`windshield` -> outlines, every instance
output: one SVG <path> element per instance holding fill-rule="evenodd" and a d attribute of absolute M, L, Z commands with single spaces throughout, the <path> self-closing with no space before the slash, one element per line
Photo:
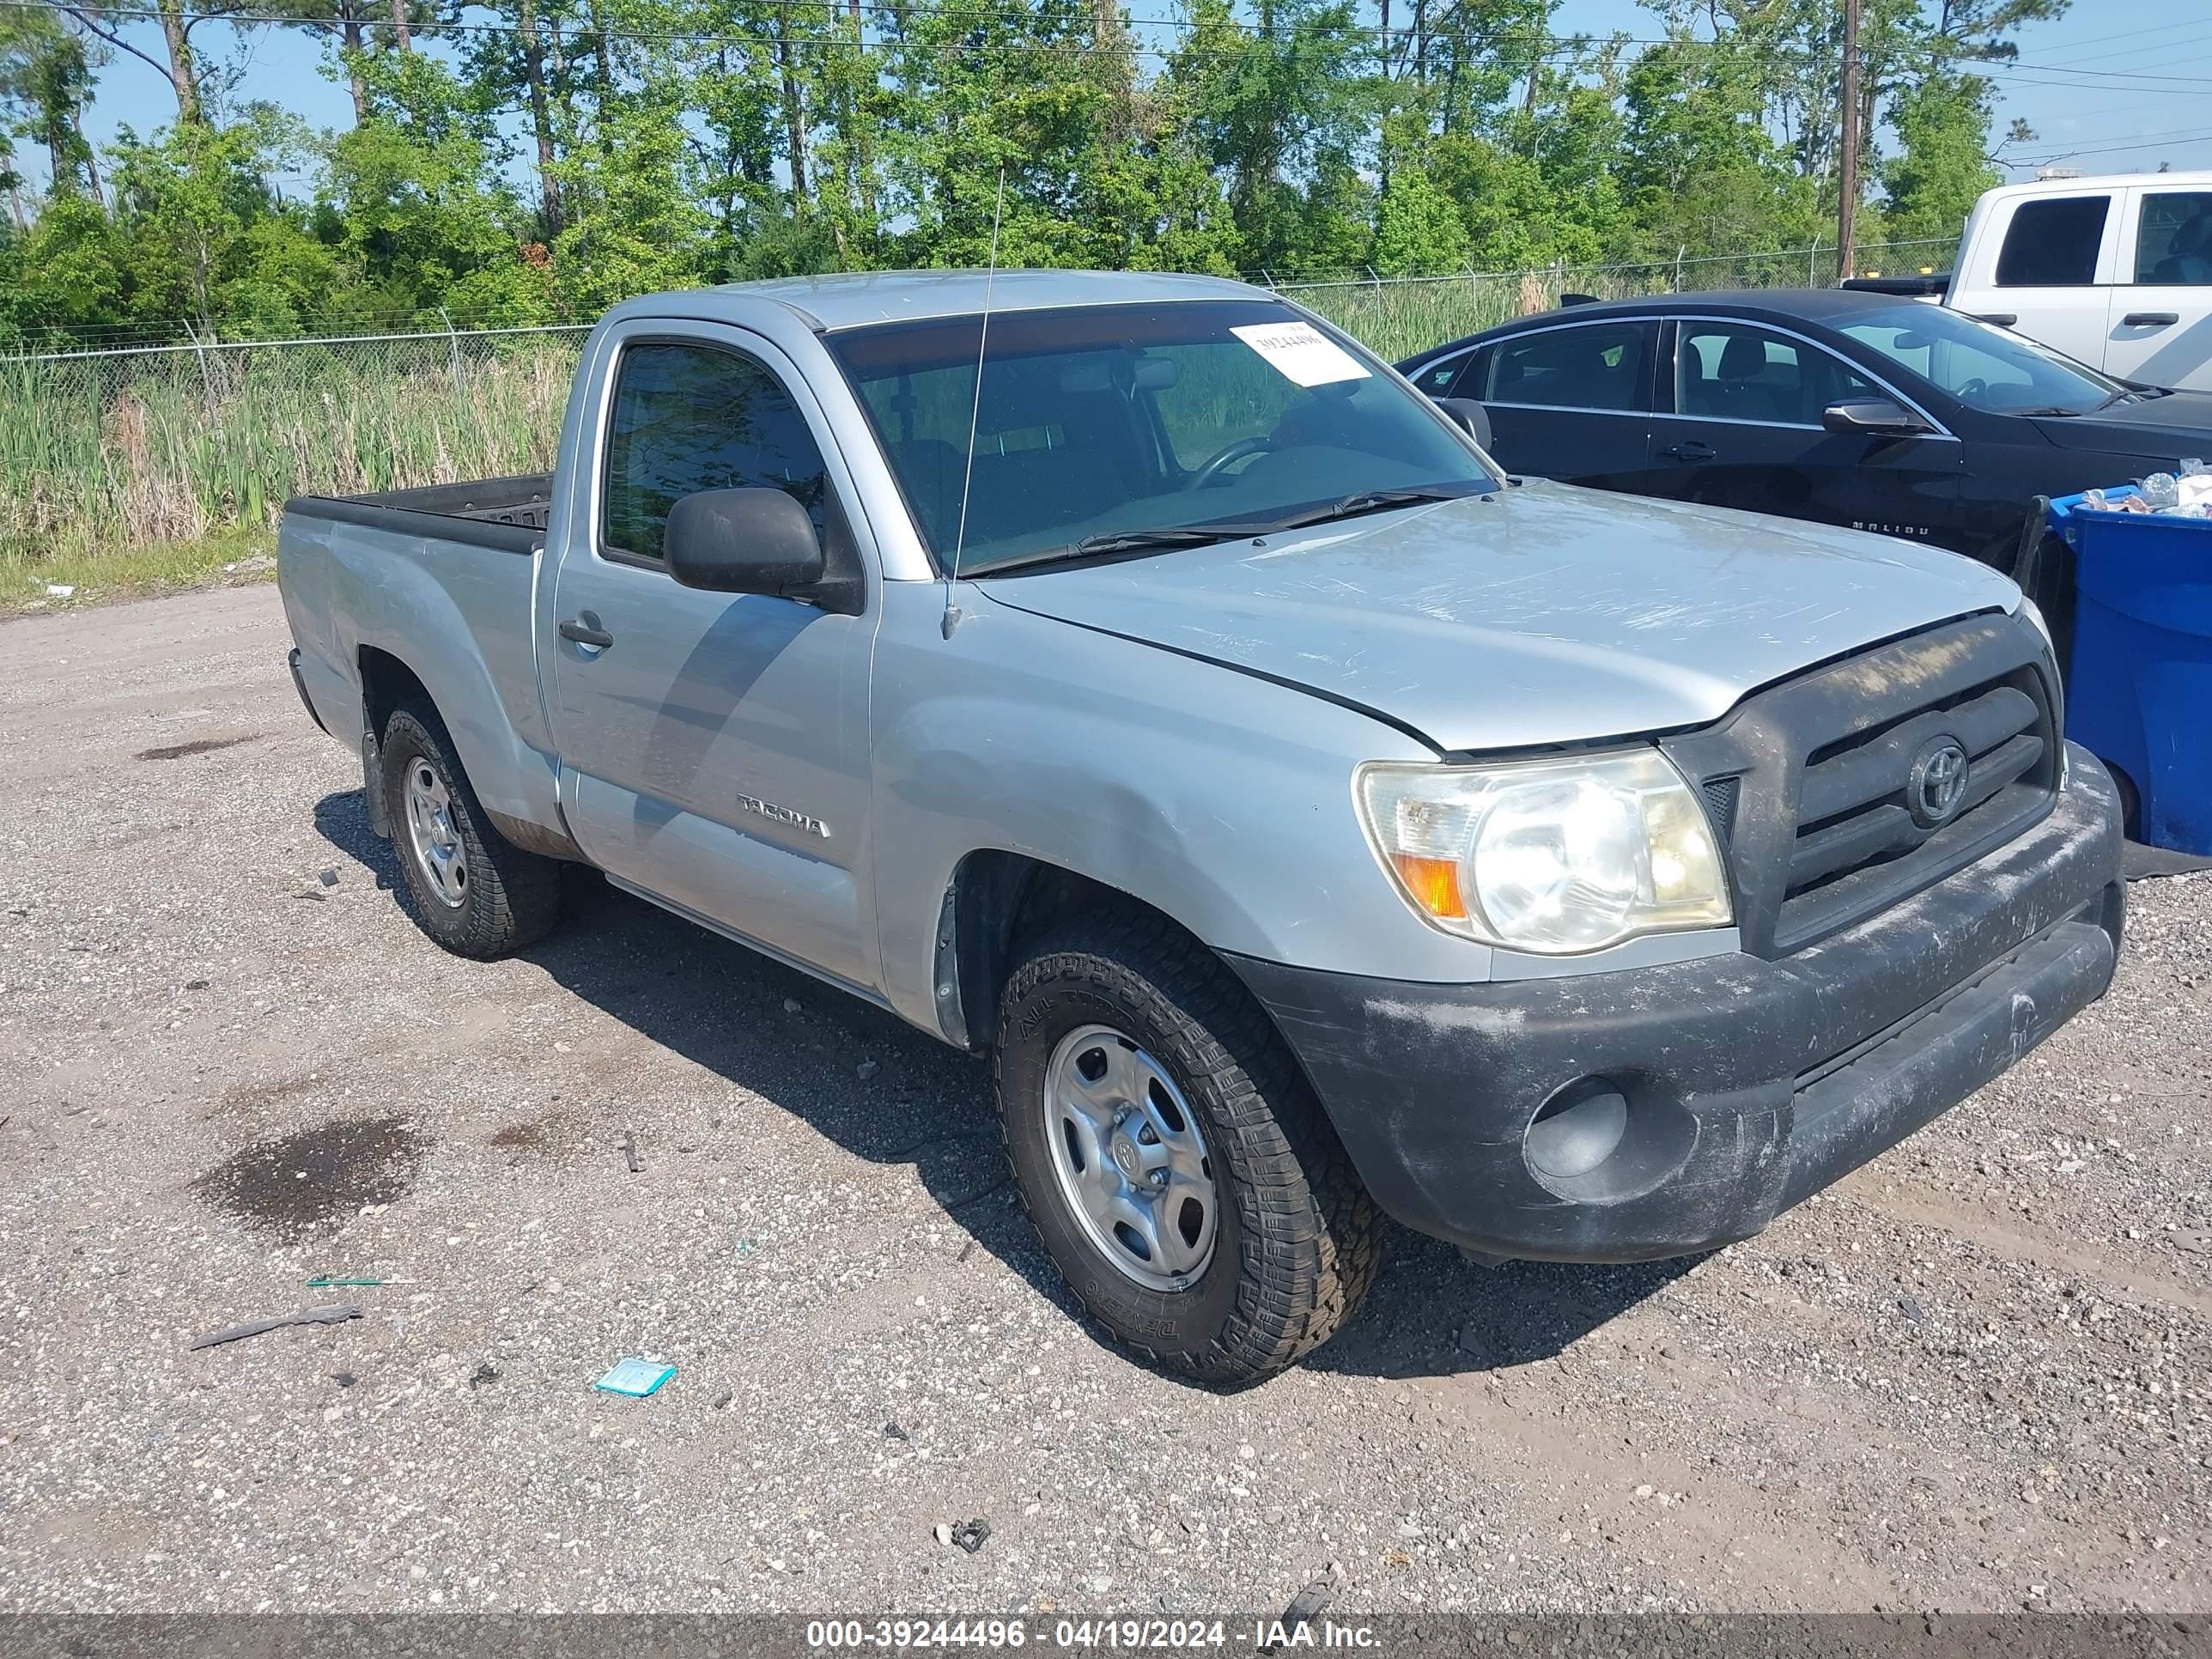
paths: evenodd
<path fill-rule="evenodd" d="M 1861 313 L 1833 325 L 1841 331 L 1925 379 L 1967 406 L 1989 413 L 2088 413 L 2127 393 L 2123 384 L 2034 342 L 1936 305 L 1906 301 Z"/>
<path fill-rule="evenodd" d="M 951 568 L 957 544 L 961 575 L 979 575 L 1062 552 L 1071 557 L 1140 548 L 1147 533 L 1221 526 L 1221 535 L 1160 536 L 1153 545 L 1192 544 L 1249 533 L 1289 518 L 1340 516 L 1401 503 L 1368 498 L 1410 490 L 1416 499 L 1495 489 L 1477 456 L 1423 402 L 1361 353 L 1280 302 L 1260 300 L 1068 307 L 994 313 L 990 319 L 980 403 L 975 397 L 978 316 L 870 325 L 830 334 L 826 342 L 854 386 L 940 569 Z M 972 414 L 976 437 L 963 544 L 959 536 Z"/>

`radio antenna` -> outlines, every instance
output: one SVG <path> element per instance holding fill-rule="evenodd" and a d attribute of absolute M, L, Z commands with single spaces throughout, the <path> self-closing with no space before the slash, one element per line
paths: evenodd
<path fill-rule="evenodd" d="M 1003 163 L 999 170 L 986 289 L 979 330 L 979 340 L 970 427 L 954 554 L 945 580 L 941 636 L 949 641 L 962 619 L 962 613 L 953 603 L 952 591 L 958 576 L 967 528 L 974 465 L 979 430 L 982 376 L 995 275 L 1004 196 L 1005 170 Z"/>

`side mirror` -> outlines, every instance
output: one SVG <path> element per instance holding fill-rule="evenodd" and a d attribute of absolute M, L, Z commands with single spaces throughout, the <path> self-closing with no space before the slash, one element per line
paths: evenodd
<path fill-rule="evenodd" d="M 680 585 L 705 591 L 802 598 L 824 578 L 827 561 L 809 512 L 787 492 L 772 488 L 746 487 L 701 491 L 679 499 L 669 514 L 663 542 L 664 563 Z"/>
<path fill-rule="evenodd" d="M 1492 423 L 1485 406 L 1477 400 L 1462 398 L 1444 398 L 1434 400 L 1441 411 L 1470 436 L 1479 447 L 1488 452 L 1492 447 L 1493 437 Z"/>
<path fill-rule="evenodd" d="M 1828 405 L 1822 412 L 1821 424 L 1828 433 L 1843 435 L 1904 437 L 1926 433 L 1931 429 L 1923 419 L 1893 399 L 1878 397 L 1847 398 Z"/>

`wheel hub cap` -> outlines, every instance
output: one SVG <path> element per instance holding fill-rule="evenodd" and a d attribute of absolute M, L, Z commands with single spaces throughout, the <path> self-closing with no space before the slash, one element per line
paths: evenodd
<path fill-rule="evenodd" d="M 468 870 L 465 850 L 453 814 L 451 798 L 446 784 L 427 761 L 417 758 L 410 765 L 404 793 L 405 815 L 416 862 L 431 895 L 446 908 L 459 908 L 467 901 Z"/>
<path fill-rule="evenodd" d="M 1089 1242 L 1124 1275 L 1151 1290 L 1184 1289 L 1205 1272 L 1214 1248 L 1219 1200 L 1210 1158 L 1197 1117 L 1164 1066 L 1123 1033 L 1106 1025 L 1089 1025 L 1063 1037 L 1048 1062 L 1042 1105 L 1047 1139 L 1064 1197 Z"/>

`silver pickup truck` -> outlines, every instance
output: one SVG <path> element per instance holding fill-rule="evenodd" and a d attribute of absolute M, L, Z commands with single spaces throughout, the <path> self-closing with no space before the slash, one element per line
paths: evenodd
<path fill-rule="evenodd" d="M 556 923 L 565 860 L 993 1060 L 1007 1158 L 1042 1243 L 1102 1324 L 1163 1363 L 1221 1383 L 1288 1365 L 1341 1326 L 1376 1273 L 1382 1212 L 1488 1258 L 1636 1261 L 1738 1241 L 1995 1078 L 2107 987 L 2122 934 L 2119 811 L 2110 779 L 2063 738 L 2048 638 L 2012 583 L 1967 561 L 1863 534 L 1507 478 L 1482 452 L 1479 410 L 1440 410 L 1328 324 L 1263 291 L 1201 277 L 1015 272 L 833 276 L 660 295 L 617 307 L 584 347 L 553 475 L 287 505 L 280 567 L 298 689 L 318 724 L 362 755 L 371 824 L 395 840 L 409 903 L 434 941 L 472 957 L 523 950 Z"/>

